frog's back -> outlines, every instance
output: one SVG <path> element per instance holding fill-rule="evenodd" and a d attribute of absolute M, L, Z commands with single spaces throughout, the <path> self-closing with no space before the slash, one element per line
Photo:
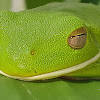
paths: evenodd
<path fill-rule="evenodd" d="M 50 3 L 52 4 L 48 4 L 44 6 L 38 7 L 34 9 L 30 10 L 28 10 L 26 11 L 33 12 L 31 11 L 36 12 L 45 12 L 43 11 L 48 12 L 48 11 L 55 12 L 62 12 L 69 13 L 69 14 L 77 16 L 81 18 L 86 22 L 91 24 L 95 24 L 99 26 L 100 26 L 100 24 L 98 20 L 100 16 L 100 7 L 92 4 L 78 3 L 73 3 L 75 4 L 69 3 Z"/>
<path fill-rule="evenodd" d="M 50 3 L 52 4 L 47 4 L 47 5 L 35 8 L 36 9 L 29 10 L 26 12 L 62 12 L 73 16 L 73 15 L 78 17 L 81 18 L 90 29 L 90 32 L 91 30 L 94 34 L 95 32 L 95 40 L 99 41 L 99 48 L 100 46 L 100 38 L 99 40 L 100 36 L 100 21 L 99 23 L 100 17 L 100 7 L 92 4 L 78 3 L 73 3 L 75 4 L 69 3 Z"/>

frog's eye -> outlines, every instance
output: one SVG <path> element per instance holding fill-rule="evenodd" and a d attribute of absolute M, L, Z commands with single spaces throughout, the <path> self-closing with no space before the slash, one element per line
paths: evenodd
<path fill-rule="evenodd" d="M 86 43 L 87 37 L 87 32 L 85 28 L 80 28 L 76 30 L 71 33 L 68 38 L 68 43 L 71 48 L 76 49 L 80 49 L 84 47 Z"/>

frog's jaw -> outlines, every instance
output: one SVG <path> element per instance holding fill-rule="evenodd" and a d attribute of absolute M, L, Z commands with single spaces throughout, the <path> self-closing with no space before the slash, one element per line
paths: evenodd
<path fill-rule="evenodd" d="M 2 75 L 10 77 L 16 79 L 27 81 L 41 80 L 42 80 L 54 78 L 58 77 L 63 76 L 66 74 L 76 71 L 85 67 L 96 61 L 100 58 L 100 49 L 98 54 L 97 54 L 92 58 L 82 63 L 71 67 L 56 71 L 52 72 L 39 75 L 30 77 L 24 77 L 12 76 L 5 73 L 0 70 L 0 72 Z"/>

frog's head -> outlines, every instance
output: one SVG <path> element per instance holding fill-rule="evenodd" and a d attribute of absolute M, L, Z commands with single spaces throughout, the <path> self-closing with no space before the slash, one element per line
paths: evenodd
<path fill-rule="evenodd" d="M 84 67 L 98 59 L 98 55 L 97 55 L 99 51 L 92 37 L 90 32 L 89 27 L 87 27 L 84 21 L 77 17 L 61 13 L 23 13 L 19 12 L 14 14 L 9 14 L 10 18 L 4 17 L 2 19 L 2 27 L 3 33 L 2 31 L 1 49 L 2 55 L 1 53 L 1 58 L 0 60 L 3 62 L 0 62 L 2 67 L 1 68 L 1 73 L 7 76 L 24 80 L 34 80 L 50 78 L 60 76 L 70 72 L 75 71 Z M 6 21 L 9 19 L 11 21 Z M 9 24 L 9 27 L 6 25 Z M 2 45 L 4 43 L 6 45 Z M 8 37 L 5 36 L 8 35 Z"/>

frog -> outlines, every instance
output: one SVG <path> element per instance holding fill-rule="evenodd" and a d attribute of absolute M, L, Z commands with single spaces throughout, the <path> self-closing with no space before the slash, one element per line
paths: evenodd
<path fill-rule="evenodd" d="M 23 11 L 18 12 L 6 11 L 1 11 L 0 14 L 0 74 L 12 78 L 25 81 L 30 81 L 43 80 L 61 77 L 73 79 L 99 79 L 100 77 L 100 24 L 99 22 L 100 10 L 98 6 L 92 4 L 88 4 L 76 3 L 72 5 L 71 3 L 60 3 L 54 2 L 56 3 L 51 3 L 35 8 Z"/>

